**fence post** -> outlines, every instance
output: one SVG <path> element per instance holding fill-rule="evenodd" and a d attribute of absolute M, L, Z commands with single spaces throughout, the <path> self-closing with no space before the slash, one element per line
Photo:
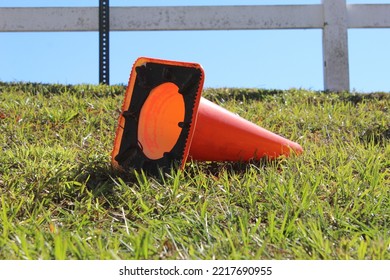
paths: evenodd
<path fill-rule="evenodd" d="M 99 83 L 109 85 L 109 33 L 110 29 L 109 22 L 109 0 L 99 0 Z"/>
<path fill-rule="evenodd" d="M 348 46 L 348 18 L 346 0 L 322 0 L 324 17 L 323 36 L 323 45 L 324 89 L 332 91 L 349 91 L 349 69 Z"/>

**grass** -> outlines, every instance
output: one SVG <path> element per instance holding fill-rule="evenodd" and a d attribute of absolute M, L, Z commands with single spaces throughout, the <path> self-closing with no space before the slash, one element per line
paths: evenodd
<path fill-rule="evenodd" d="M 162 178 L 147 177 L 143 172 L 120 174 L 110 168 L 110 154 L 125 87 L 80 85 L 74 86 L 19 83 L 0 83 L 0 259 L 390 259 L 390 94 L 327 93 L 296 89 L 277 91 L 254 89 L 205 89 L 204 96 L 216 103 L 269 130 L 282 135 L 301 144 L 306 152 L 301 156 L 270 161 L 264 160 L 248 164 L 189 162 L 184 172 L 174 171 Z"/>

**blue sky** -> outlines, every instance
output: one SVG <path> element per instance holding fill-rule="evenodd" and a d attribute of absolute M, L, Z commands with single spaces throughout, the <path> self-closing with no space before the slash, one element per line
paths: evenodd
<path fill-rule="evenodd" d="M 206 73 L 205 87 L 250 87 L 274 89 L 303 88 L 317 90 L 323 89 L 322 49 L 322 30 L 268 30 L 240 31 L 178 31 L 110 32 L 110 84 L 127 84 L 131 66 L 137 57 L 146 56 L 167 59 L 197 62 L 202 65 Z M 24 81 L 71 84 L 86 83 L 98 84 L 98 32 L 63 32 L 43 33 L 0 33 L 0 82 Z M 349 42 L 350 85 L 352 90 L 363 92 L 382 91 L 390 92 L 390 29 L 350 29 L 348 34 Z M 50 0 L 0 0 L 0 7 L 63 6 L 98 6 L 98 0 Z M 210 5 L 211 1 L 201 0 L 148 0 L 138 1 L 110 0 L 111 6 L 174 5 Z M 265 1 L 259 0 L 214 0 L 211 5 L 280 4 L 318 4 L 322 0 L 269 0 Z M 390 0 L 351 0 L 347 3 L 390 3 Z"/>

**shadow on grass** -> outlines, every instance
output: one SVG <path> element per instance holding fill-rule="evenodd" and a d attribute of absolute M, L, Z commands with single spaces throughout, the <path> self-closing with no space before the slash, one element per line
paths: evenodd
<path fill-rule="evenodd" d="M 282 157 L 278 159 L 269 159 L 265 157 L 259 160 L 253 160 L 249 162 L 238 161 L 236 162 L 191 162 L 192 165 L 196 166 L 196 168 L 188 168 L 187 174 L 190 176 L 197 176 L 201 172 L 207 175 L 218 177 L 225 172 L 229 175 L 242 176 L 248 172 L 249 170 L 254 168 L 260 170 L 261 170 L 271 165 L 274 166 L 279 166 L 285 159 Z"/>
<path fill-rule="evenodd" d="M 261 101 L 265 99 L 270 96 L 279 95 L 285 93 L 287 92 L 282 90 L 255 89 L 235 88 L 231 88 L 213 89 L 205 89 L 203 93 L 204 97 L 205 97 L 211 101 L 228 100 L 234 100 L 241 101 L 248 100 Z"/>
<path fill-rule="evenodd" d="M 87 189 L 95 196 L 105 195 L 113 192 L 118 185 L 119 180 L 123 182 L 127 185 L 132 185 L 138 181 L 134 173 L 135 172 L 121 172 L 115 169 L 108 165 L 103 166 L 88 166 L 83 168 L 83 176 L 85 179 Z"/>
<path fill-rule="evenodd" d="M 123 85 L 114 85 L 110 86 L 104 85 L 100 85 L 78 84 L 74 85 L 70 84 L 67 85 L 61 84 L 30 83 L 19 82 L 11 83 L 0 82 L 0 92 L 7 91 L 19 91 L 29 93 L 34 95 L 39 94 L 46 96 L 50 96 L 59 94 L 70 93 L 74 95 L 82 97 L 85 95 L 93 95 L 98 97 L 123 95 L 125 91 L 126 87 Z"/>
<path fill-rule="evenodd" d="M 359 138 L 359 140 L 363 143 L 368 143 L 372 142 L 376 145 L 383 146 L 387 146 L 390 139 L 390 128 L 383 127 L 383 126 L 376 125 L 368 128 L 362 132 Z"/>
<path fill-rule="evenodd" d="M 163 184 L 167 177 L 173 177 L 176 172 L 180 170 L 173 168 L 174 169 L 162 170 L 157 174 L 144 172 L 144 177 L 139 175 L 143 173 L 141 170 L 134 170 L 120 171 L 115 169 L 108 165 L 102 166 L 88 166 L 83 168 L 83 178 L 89 191 L 95 196 L 112 194 L 118 186 L 118 181 L 125 185 L 132 186 L 143 183 L 140 178 L 146 178 L 157 182 Z M 269 160 L 271 159 L 264 158 L 263 159 L 246 162 L 198 162 L 196 161 L 187 163 L 185 169 L 185 175 L 183 176 L 195 177 L 202 173 L 212 176 L 219 177 L 220 174 L 225 172 L 229 175 L 244 175 L 250 168 L 263 169 L 269 165 L 280 166 L 285 159 L 284 158 Z"/>
<path fill-rule="evenodd" d="M 390 100 L 390 93 L 378 92 L 376 93 L 370 93 L 366 94 L 360 93 L 349 93 L 341 94 L 340 96 L 340 100 L 343 101 L 350 102 L 356 105 L 362 102 L 370 100 Z"/>

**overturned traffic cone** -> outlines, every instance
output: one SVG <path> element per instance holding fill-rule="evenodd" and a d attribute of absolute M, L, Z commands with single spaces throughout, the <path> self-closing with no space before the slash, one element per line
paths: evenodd
<path fill-rule="evenodd" d="M 302 150 L 300 145 L 271 132 L 248 121 L 201 97 L 204 79 L 203 70 L 199 64 L 170 61 L 146 58 L 140 58 L 134 63 L 118 123 L 112 156 L 112 162 L 115 167 L 126 170 L 131 168 L 154 172 L 161 168 L 169 168 L 176 165 L 183 169 L 188 157 L 194 160 L 205 161 L 245 161 L 256 160 L 264 157 L 275 158 L 283 155 L 288 156 L 292 153 L 300 154 Z"/>

